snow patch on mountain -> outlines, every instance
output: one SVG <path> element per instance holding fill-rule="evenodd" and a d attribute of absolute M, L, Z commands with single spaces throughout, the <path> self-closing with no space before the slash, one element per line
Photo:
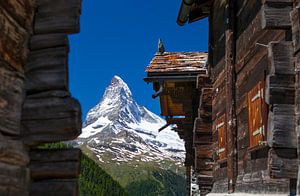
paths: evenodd
<path fill-rule="evenodd" d="M 109 152 L 113 156 L 111 160 L 128 161 L 140 156 L 141 161 L 159 161 L 166 158 L 183 162 L 185 155 L 184 141 L 179 138 L 178 134 L 169 127 L 160 132 L 157 130 L 166 124 L 165 120 L 153 113 L 143 106 L 141 106 L 134 100 L 131 92 L 127 84 L 118 76 L 114 76 L 110 84 L 106 89 L 100 102 L 88 112 L 87 117 L 84 123 L 82 132 L 78 140 L 79 144 L 86 144 L 88 148 L 94 152 L 102 162 L 101 155 Z"/>

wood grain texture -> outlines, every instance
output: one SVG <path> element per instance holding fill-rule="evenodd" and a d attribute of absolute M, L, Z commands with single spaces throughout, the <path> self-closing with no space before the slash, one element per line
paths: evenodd
<path fill-rule="evenodd" d="M 276 153 L 276 149 L 270 149 L 269 153 L 269 157 L 268 164 L 270 175 L 271 178 L 292 178 L 297 179 L 298 173 L 298 159 L 296 158 L 285 158 L 281 157 Z"/>
<path fill-rule="evenodd" d="M 23 99 L 24 74 L 12 68 L 7 64 L 0 61 L 0 132 L 11 135 L 20 135 L 20 128 L 21 114 Z"/>
<path fill-rule="evenodd" d="M 0 3 L 0 7 L 4 8 L 9 15 L 22 27 L 29 31 L 30 33 L 32 30 L 32 24 L 34 8 L 34 0 L 10 0 L 8 1 L 1 1 Z"/>
<path fill-rule="evenodd" d="M 66 33 L 70 34 L 74 33 L 78 33 L 80 29 L 80 23 L 79 23 L 81 11 L 81 0 L 63 0 L 65 1 L 57 0 L 37 0 L 37 6 L 36 19 L 34 25 L 34 32 L 37 34 L 61 33 Z"/>
<path fill-rule="evenodd" d="M 77 100 L 70 98 L 47 98 L 43 99 L 41 98 L 39 99 L 27 99 L 24 104 L 23 108 L 22 123 L 22 135 L 26 143 L 32 145 L 42 143 L 53 142 L 73 139 L 77 137 L 81 132 L 81 110 L 80 105 Z"/>
<path fill-rule="evenodd" d="M 29 57 L 28 62 L 25 68 L 26 82 L 26 95 L 34 94 L 45 91 L 52 91 L 56 90 L 67 91 L 69 90 L 68 71 L 68 49 L 65 47 L 57 47 L 59 48 L 40 49 L 42 50 L 31 51 Z"/>
<path fill-rule="evenodd" d="M 25 47 L 28 42 L 29 36 L 29 34 L 27 30 L 23 27 L 18 24 L 9 14 L 4 8 L 4 7 L 0 5 L 0 30 L 1 28 L 0 35 L 0 59 L 5 61 L 9 64 L 15 68 L 19 70 L 22 70 L 27 58 L 28 51 L 27 47 Z"/>
<path fill-rule="evenodd" d="M 282 104 L 274 104 L 271 111 L 269 112 L 268 123 L 269 131 L 268 138 L 268 142 L 271 147 L 293 148 L 297 148 L 297 139 L 295 129 L 295 118 L 294 105 Z"/>
<path fill-rule="evenodd" d="M 300 47 L 300 8 L 298 7 L 299 8 L 294 8 L 290 14 L 291 19 L 292 31 L 292 36 L 294 48 L 294 51 L 295 53 L 299 51 Z"/>
<path fill-rule="evenodd" d="M 277 1 L 278 2 L 272 1 L 266 1 L 266 2 L 262 7 L 262 28 L 265 29 L 286 29 L 291 27 L 290 13 L 292 10 L 292 6 L 291 2 Z"/>
<path fill-rule="evenodd" d="M 23 166 L 25 167 L 29 162 L 29 158 L 27 150 L 22 141 L 16 140 L 12 140 L 12 139 L 8 137 L 0 136 L 0 162 L 3 163 L 19 166 Z"/>
<path fill-rule="evenodd" d="M 24 195 L 24 196 L 28 195 L 29 177 L 29 171 L 26 167 L 22 166 L 16 166 L 11 164 L 1 163 L 0 161 L 0 195 L 6 196 L 7 195 L 17 195 L 19 196 Z"/>
<path fill-rule="evenodd" d="M 69 46 L 69 42 L 67 34 L 59 33 L 55 34 L 51 34 L 33 35 L 30 39 L 30 49 L 31 51 L 36 50 L 51 48 L 65 47 L 68 48 Z"/>

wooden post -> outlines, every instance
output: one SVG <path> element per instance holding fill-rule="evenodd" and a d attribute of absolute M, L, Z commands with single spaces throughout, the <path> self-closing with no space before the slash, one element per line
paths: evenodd
<path fill-rule="evenodd" d="M 299 17 L 300 9 L 300 1 L 298 0 L 294 0 L 294 7 L 292 12 L 290 13 L 292 30 L 292 39 L 294 48 L 295 66 L 295 130 L 297 137 L 297 141 L 298 161 L 298 170 L 296 190 L 296 194 L 300 196 L 300 169 L 299 165 L 300 161 L 300 128 L 299 124 L 300 120 L 300 109 L 299 105 L 300 101 L 300 54 L 300 21 Z"/>
<path fill-rule="evenodd" d="M 236 81 L 235 72 L 235 28 L 235 11 L 234 0 L 227 0 L 227 4 L 226 8 L 227 14 L 227 26 L 225 34 L 226 41 L 225 44 L 225 59 L 226 81 L 226 108 L 227 130 L 227 148 L 228 152 L 227 157 L 227 162 L 228 192 L 230 193 L 234 192 L 237 174 L 237 138 L 236 117 L 236 113 L 235 106 L 236 108 L 235 97 L 235 79 Z"/>
<path fill-rule="evenodd" d="M 186 166 L 186 180 L 187 194 L 189 196 L 191 195 L 191 166 Z"/>

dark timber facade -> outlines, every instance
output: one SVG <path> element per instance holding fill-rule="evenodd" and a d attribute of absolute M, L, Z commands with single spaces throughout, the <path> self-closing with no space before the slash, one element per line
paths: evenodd
<path fill-rule="evenodd" d="M 78 182 L 80 167 L 80 159 L 81 153 L 79 149 L 52 150 L 36 148 L 41 144 L 75 139 L 81 132 L 81 114 L 80 103 L 70 96 L 68 81 L 68 34 L 79 33 L 79 20 L 81 12 L 81 0 L 0 0 L 0 7 L 0 195 L 7 196 L 21 196 L 60 195 L 73 196 L 78 195 Z"/>
<path fill-rule="evenodd" d="M 208 74 L 206 78 L 199 74 L 196 81 L 188 87 L 196 87 L 198 93 L 192 94 L 198 96 L 190 98 L 199 101 L 192 104 L 197 109 L 191 119 L 182 119 L 181 124 L 193 121 L 194 125 L 183 129 L 187 138 L 193 136 L 192 143 L 186 144 L 187 149 L 194 148 L 191 151 L 187 150 L 187 157 L 193 157 L 192 166 L 197 174 L 201 195 L 223 193 L 279 194 L 294 195 L 300 192 L 300 182 L 298 178 L 298 161 L 300 125 L 300 96 L 299 86 L 300 48 L 300 1 L 293 0 L 183 0 L 178 19 L 178 24 L 182 25 L 186 22 L 193 22 L 205 18 L 209 19 L 209 48 L 207 66 Z M 180 98 L 180 101 L 187 102 L 186 98 Z M 162 93 L 168 94 L 169 90 Z"/>

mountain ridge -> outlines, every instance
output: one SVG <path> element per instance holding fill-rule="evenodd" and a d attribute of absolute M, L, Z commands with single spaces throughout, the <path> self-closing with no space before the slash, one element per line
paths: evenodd
<path fill-rule="evenodd" d="M 84 124 L 82 133 L 76 141 L 84 153 L 94 160 L 108 173 L 124 187 L 130 195 L 140 195 L 139 188 L 145 193 L 149 193 L 153 190 L 152 195 L 170 195 L 169 192 L 176 193 L 175 195 L 184 195 L 184 188 L 178 186 L 178 184 L 184 184 L 184 163 L 185 153 L 184 142 L 179 138 L 178 134 L 169 127 L 160 132 L 157 130 L 166 124 L 165 120 L 150 111 L 145 107 L 140 105 L 135 101 L 131 92 L 127 84 L 119 76 L 114 76 L 105 91 L 100 102 L 93 107 L 88 113 Z"/>

